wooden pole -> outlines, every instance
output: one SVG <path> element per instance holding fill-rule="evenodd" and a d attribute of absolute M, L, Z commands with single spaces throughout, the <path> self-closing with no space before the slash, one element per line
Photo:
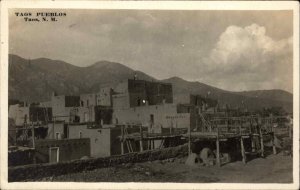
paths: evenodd
<path fill-rule="evenodd" d="M 272 142 L 273 150 L 273 154 L 276 155 L 277 153 L 277 152 L 275 144 L 275 135 L 273 131 L 272 133 Z"/>
<path fill-rule="evenodd" d="M 229 130 L 229 118 L 226 119 L 226 123 L 227 133 Z"/>
<path fill-rule="evenodd" d="M 32 140 L 33 148 L 35 148 L 35 132 L 33 122 L 32 124 Z"/>
<path fill-rule="evenodd" d="M 264 157 L 264 149 L 263 136 L 261 128 L 261 126 L 259 126 L 259 132 L 260 138 L 261 152 L 261 156 Z"/>
<path fill-rule="evenodd" d="M 152 140 L 152 146 L 154 150 L 155 148 L 155 140 Z"/>
<path fill-rule="evenodd" d="M 191 126 L 189 125 L 188 131 L 189 135 L 188 142 L 188 152 L 190 156 L 191 153 Z"/>
<path fill-rule="evenodd" d="M 288 124 L 288 125 L 289 138 L 292 138 L 292 130 L 293 126 L 291 122 Z"/>
<path fill-rule="evenodd" d="M 251 122 L 250 128 L 250 132 L 251 146 L 251 151 L 253 152 L 257 151 L 255 149 L 255 141 L 254 140 L 255 136 L 252 134 L 255 133 L 255 130 L 253 130 L 253 126 L 256 126 L 252 124 L 254 123 L 252 119 L 250 120 Z M 255 117 L 254 120 L 255 122 Z"/>
<path fill-rule="evenodd" d="M 125 126 L 121 125 L 121 155 L 125 154 L 124 153 L 124 127 Z"/>
<path fill-rule="evenodd" d="M 32 122 L 32 138 L 33 150 L 34 148 L 33 153 L 33 164 L 36 164 L 36 160 L 35 151 L 36 153 L 35 146 L 35 135 L 34 126 Z"/>
<path fill-rule="evenodd" d="M 242 135 L 242 120 L 239 126 L 239 131 L 240 137 Z"/>
<path fill-rule="evenodd" d="M 146 141 L 147 143 L 148 150 L 151 150 L 151 145 L 149 140 Z"/>
<path fill-rule="evenodd" d="M 249 133 L 252 134 L 252 119 L 250 117 L 250 126 Z"/>
<path fill-rule="evenodd" d="M 244 145 L 243 141 L 243 137 L 241 136 L 240 138 L 241 148 L 242 160 L 245 165 L 246 163 L 246 157 Z"/>
<path fill-rule="evenodd" d="M 242 119 L 239 127 L 240 139 L 240 144 L 241 150 L 242 160 L 245 165 L 246 162 L 246 158 L 244 145 L 243 141 L 242 132 L 242 126 L 243 122 Z"/>
<path fill-rule="evenodd" d="M 219 129 L 217 125 L 217 129 L 216 144 L 216 161 L 218 166 L 220 167 L 221 166 L 220 157 L 220 151 L 219 136 Z"/>
<path fill-rule="evenodd" d="M 142 126 L 140 126 L 140 152 L 144 151 L 143 150 L 143 135 Z"/>
<path fill-rule="evenodd" d="M 35 148 L 35 130 L 34 125 L 32 120 L 32 136 L 33 148 Z M 39 122 L 38 115 L 38 111 L 37 114 L 37 125 Z"/>
<path fill-rule="evenodd" d="M 252 152 L 255 152 L 256 151 L 255 144 L 255 136 L 251 134 L 250 136 L 251 138 L 251 144 Z"/>
<path fill-rule="evenodd" d="M 52 136 L 53 140 L 55 137 L 55 133 L 54 135 L 55 131 L 54 128 L 55 130 L 55 116 L 53 119 L 53 123 Z"/>

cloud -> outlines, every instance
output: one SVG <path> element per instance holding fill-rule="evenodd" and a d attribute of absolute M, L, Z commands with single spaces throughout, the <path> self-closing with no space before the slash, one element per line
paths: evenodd
<path fill-rule="evenodd" d="M 53 23 L 25 23 L 21 17 L 16 17 L 13 13 L 17 10 L 11 10 L 9 21 L 9 49 L 10 53 L 33 59 L 43 57 L 58 60 L 62 60 L 78 66 L 87 66 L 101 60 L 107 60 L 121 63 L 133 69 L 142 71 L 158 79 L 163 79 L 176 76 L 192 81 L 197 81 L 228 90 L 248 90 L 278 88 L 290 91 L 292 90 L 292 42 L 293 16 L 292 11 L 205 11 L 127 10 L 66 10 L 68 16 L 60 19 Z M 38 10 L 29 10 L 33 12 Z"/>
<path fill-rule="evenodd" d="M 276 88 L 292 91 L 292 68 L 293 64 L 292 59 L 292 37 L 276 41 L 267 35 L 265 27 L 255 24 L 244 27 L 230 26 L 220 35 L 219 39 L 207 57 L 204 59 L 206 68 L 206 76 L 202 77 L 205 80 L 212 83 L 217 83 L 217 86 L 226 89 L 240 91 L 238 90 L 257 89 L 272 89 Z M 217 77 L 220 80 L 216 80 Z"/>

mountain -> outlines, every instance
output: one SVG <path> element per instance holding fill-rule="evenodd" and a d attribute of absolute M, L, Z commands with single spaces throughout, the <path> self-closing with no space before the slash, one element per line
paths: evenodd
<path fill-rule="evenodd" d="M 16 55 L 9 55 L 9 99 L 17 99 L 22 101 L 37 102 L 50 100 L 51 95 L 54 91 L 60 94 L 78 95 L 80 94 L 97 92 L 101 86 L 114 86 L 120 82 L 133 77 L 135 73 L 138 75 L 139 79 L 148 80 L 156 80 L 156 79 L 140 71 L 135 71 L 119 63 L 105 61 L 101 61 L 87 67 L 80 67 L 72 65 L 62 61 L 42 58 L 31 60 L 27 60 Z M 244 105 L 251 109 L 258 109 L 264 107 L 281 106 L 287 110 L 292 112 L 292 94 L 282 90 L 265 90 L 253 91 L 233 92 L 220 89 L 198 82 L 190 82 L 177 77 L 173 77 L 161 81 L 173 84 L 174 101 L 180 102 L 182 97 L 188 94 L 199 94 L 216 99 L 222 104 L 228 104 L 232 106 L 239 106 Z"/>
<path fill-rule="evenodd" d="M 97 92 L 101 86 L 104 86 L 109 84 L 113 86 L 125 79 L 132 78 L 136 72 L 140 79 L 149 80 L 154 80 L 153 78 L 139 71 L 135 71 L 121 64 L 105 61 L 98 62 L 88 67 L 78 67 L 61 61 L 42 58 L 31 60 L 27 60 L 15 55 L 9 55 L 9 99 L 17 99 L 22 101 L 37 102 L 50 100 L 51 95 L 54 91 L 59 94 L 78 95 L 84 93 Z"/>
<path fill-rule="evenodd" d="M 283 90 L 275 89 L 273 90 L 261 90 L 249 91 L 237 92 L 237 94 L 246 96 L 251 97 L 261 98 L 268 99 L 283 101 L 287 101 L 287 100 L 291 102 L 293 97 L 291 93 L 285 91 Z"/>
<path fill-rule="evenodd" d="M 233 92 L 220 89 L 198 82 L 190 82 L 177 77 L 173 77 L 162 81 L 167 82 L 173 84 L 174 101 L 178 102 L 182 102 L 186 94 L 199 94 L 205 97 L 205 96 L 211 98 L 216 99 L 223 105 L 227 104 L 233 107 L 239 107 L 244 106 L 251 110 L 264 108 L 265 107 L 271 107 L 275 106 L 282 107 L 286 110 L 292 112 L 293 106 L 293 96 L 291 93 L 281 90 L 261 90 L 253 91 Z"/>

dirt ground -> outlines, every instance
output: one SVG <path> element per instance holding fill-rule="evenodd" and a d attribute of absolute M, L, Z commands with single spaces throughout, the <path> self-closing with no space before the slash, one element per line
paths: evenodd
<path fill-rule="evenodd" d="M 221 167 L 215 166 L 203 166 L 199 165 L 193 166 L 188 166 L 184 164 L 186 157 L 182 158 L 171 159 L 160 161 L 129 164 L 124 164 L 116 167 L 102 168 L 90 171 L 84 171 L 84 172 L 46 178 L 45 178 L 40 181 L 61 181 L 84 182 L 185 182 L 204 183 L 215 182 L 232 183 L 236 182 L 241 183 L 292 183 L 292 157 L 283 155 L 282 153 L 275 155 L 270 155 L 265 158 L 256 158 L 249 161 L 246 165 L 239 161 L 226 164 Z"/>

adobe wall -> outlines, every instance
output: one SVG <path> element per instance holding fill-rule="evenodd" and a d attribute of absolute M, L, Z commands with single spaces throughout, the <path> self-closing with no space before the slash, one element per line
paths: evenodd
<path fill-rule="evenodd" d="M 98 128 L 93 129 L 89 129 L 86 124 L 84 125 L 69 125 L 69 139 L 78 139 L 79 137 L 79 132 L 81 132 L 82 136 L 82 138 L 89 138 L 90 140 L 90 146 L 91 156 L 96 158 L 97 157 L 101 157 L 110 156 L 111 154 L 111 148 L 110 129 Z"/>
<path fill-rule="evenodd" d="M 177 106 L 174 104 L 164 104 L 160 105 L 144 106 L 126 109 L 118 109 L 114 110 L 113 119 L 113 121 L 119 120 L 118 121 L 119 124 L 130 123 L 141 124 L 145 126 L 150 126 L 150 115 L 154 115 L 154 125 L 153 127 L 158 129 L 159 127 L 167 128 L 171 127 L 176 128 L 187 128 L 190 124 L 190 114 L 188 113 L 182 113 L 178 114 L 177 111 Z M 160 131 L 155 131 L 158 132 Z"/>
<path fill-rule="evenodd" d="M 96 104 L 96 94 L 83 94 L 81 95 L 80 96 L 80 106 L 83 107 L 95 106 Z"/>
<path fill-rule="evenodd" d="M 90 156 L 90 140 L 86 138 L 84 139 L 70 139 L 54 140 L 50 139 L 44 140 L 36 140 L 35 143 L 35 156 L 37 163 L 45 163 L 49 162 L 49 148 L 54 147 L 59 147 L 59 162 L 61 162 L 73 160 L 82 158 L 84 156 Z"/>
<path fill-rule="evenodd" d="M 68 162 L 64 162 L 55 164 L 48 164 L 32 165 L 13 167 L 8 167 L 8 182 L 25 181 L 35 181 L 35 180 L 47 177 L 54 176 L 64 175 L 64 174 L 80 172 L 100 168 L 114 166 L 124 163 L 144 162 L 147 161 L 162 160 L 175 157 L 184 156 L 188 154 L 188 148 L 187 144 L 179 146 L 168 148 L 149 151 L 128 154 L 120 156 L 83 160 L 77 160 Z"/>
<path fill-rule="evenodd" d="M 76 108 L 76 113 L 75 113 L 78 117 L 79 115 L 80 121 L 78 122 L 82 123 L 87 122 L 94 122 L 95 120 L 95 111 L 93 106 L 89 106 L 87 107 L 80 107 Z"/>
<path fill-rule="evenodd" d="M 69 122 L 71 113 L 76 115 L 80 114 L 80 120 L 81 122 L 84 121 L 84 112 L 88 112 L 88 108 L 82 107 L 80 107 L 80 96 L 67 96 L 63 95 L 61 96 L 53 96 L 51 97 L 52 107 L 52 114 L 55 118 L 55 116 L 59 116 L 60 117 L 56 117 L 55 120 Z M 93 118 L 93 114 L 94 113 L 90 114 L 90 117 Z"/>
<path fill-rule="evenodd" d="M 65 97 L 63 96 L 52 96 L 51 98 L 51 102 L 52 106 L 53 116 L 55 116 L 65 114 L 64 112 L 65 110 L 64 111 L 65 103 Z"/>
<path fill-rule="evenodd" d="M 164 126 L 166 126 L 166 128 L 170 128 L 170 127 L 175 129 L 178 128 L 190 128 L 188 127 L 192 125 L 191 116 L 191 114 L 189 113 L 178 113 L 174 114 L 167 114 L 165 115 L 165 119 Z"/>
<path fill-rule="evenodd" d="M 112 96 L 113 100 L 113 109 L 115 110 L 129 108 L 130 106 L 129 101 L 129 97 L 128 93 L 122 93 L 120 94 L 116 94 Z"/>
<path fill-rule="evenodd" d="M 67 134 L 64 134 L 64 123 L 62 122 L 57 123 L 59 122 L 55 123 L 48 123 L 48 126 L 47 139 L 55 139 L 56 137 L 56 133 L 59 133 L 60 138 L 64 138 L 66 137 L 65 135 Z M 53 126 L 54 124 L 54 128 Z"/>
<path fill-rule="evenodd" d="M 104 88 L 100 88 L 99 94 L 98 92 L 96 96 L 97 98 L 97 102 L 96 102 L 97 104 L 95 105 L 108 106 L 112 106 L 112 89 L 110 87 L 106 87 Z"/>
<path fill-rule="evenodd" d="M 57 116 L 66 116 L 68 117 L 63 117 L 55 118 L 55 120 L 58 120 L 62 121 L 69 122 L 69 118 L 70 112 L 72 108 L 66 108 L 65 105 L 65 96 L 53 96 L 51 97 L 52 109 L 52 114 L 54 117 Z"/>

